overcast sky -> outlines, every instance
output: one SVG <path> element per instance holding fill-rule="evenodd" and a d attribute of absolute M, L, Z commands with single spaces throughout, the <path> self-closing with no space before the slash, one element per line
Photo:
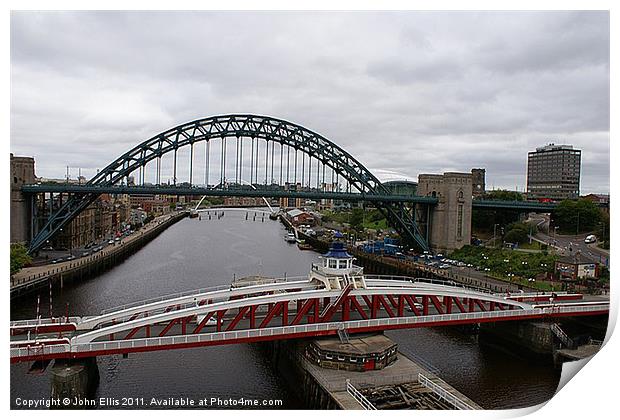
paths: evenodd
<path fill-rule="evenodd" d="M 230 113 L 253 113 L 283 118 L 320 133 L 352 154 L 382 179 L 415 178 L 421 173 L 466 171 L 478 166 L 487 170 L 487 188 L 524 189 L 527 153 L 550 142 L 571 144 L 582 150 L 582 193 L 609 192 L 609 18 L 606 12 L 197 12 L 43 12 L 13 12 L 11 22 L 11 153 L 35 157 L 37 176 L 62 178 L 68 164 L 74 177 L 79 167 L 87 178 L 132 147 L 166 129 L 197 118 Z"/>

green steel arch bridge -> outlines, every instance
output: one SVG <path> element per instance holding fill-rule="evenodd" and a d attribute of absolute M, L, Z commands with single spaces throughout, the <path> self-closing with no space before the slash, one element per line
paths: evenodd
<path fill-rule="evenodd" d="M 429 208 L 439 203 L 436 197 L 395 194 L 360 162 L 343 149 L 323 136 L 297 124 L 267 116 L 241 114 L 208 117 L 179 125 L 140 143 L 114 160 L 84 184 L 51 183 L 22 186 L 22 192 L 30 197 L 32 217 L 32 237 L 29 248 L 30 253 L 36 252 L 67 225 L 102 194 L 155 194 L 233 197 L 255 197 L 323 199 L 373 203 L 408 245 L 419 250 L 429 250 L 428 229 L 420 220 L 425 212 L 416 210 Z M 556 205 L 547 203 L 492 201 L 474 201 L 473 207 L 500 209 L 515 209 L 525 211 L 551 211 Z M 37 213 L 41 199 L 50 201 L 43 206 L 49 210 L 46 218 L 41 224 Z M 54 199 L 54 193 L 58 197 L 69 197 L 63 202 Z"/>

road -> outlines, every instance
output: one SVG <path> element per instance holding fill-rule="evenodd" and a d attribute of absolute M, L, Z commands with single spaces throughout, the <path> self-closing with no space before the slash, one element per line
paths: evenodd
<path fill-rule="evenodd" d="M 539 230 L 540 231 L 532 237 L 557 249 L 559 255 L 566 256 L 576 255 L 578 252 L 586 260 L 593 262 L 601 263 L 608 266 L 609 264 L 609 251 L 597 247 L 597 243 L 589 244 L 585 244 L 585 238 L 591 233 L 585 233 L 578 235 L 559 235 L 549 229 L 549 216 L 545 214 L 530 214 L 530 220 L 536 222 Z"/>
<path fill-rule="evenodd" d="M 113 244 L 107 245 L 100 251 L 92 253 L 87 256 L 80 257 L 74 249 L 73 255 L 77 255 L 75 259 L 54 264 L 49 264 L 27 267 L 12 275 L 10 283 L 12 287 L 19 284 L 55 273 L 60 273 L 71 269 L 87 260 L 99 255 L 104 256 L 111 252 L 115 249 L 135 240 L 147 232 L 156 227 L 169 218 L 176 216 L 177 213 L 170 213 L 156 218 L 132 234 L 125 237 Z M 65 256 L 69 255 L 67 251 L 55 251 L 62 252 Z"/>

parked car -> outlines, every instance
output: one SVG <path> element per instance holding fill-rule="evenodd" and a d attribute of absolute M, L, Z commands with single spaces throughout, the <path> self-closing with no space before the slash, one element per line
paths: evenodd
<path fill-rule="evenodd" d="M 595 235 L 587 235 L 584 241 L 586 243 L 595 243 L 597 239 Z"/>

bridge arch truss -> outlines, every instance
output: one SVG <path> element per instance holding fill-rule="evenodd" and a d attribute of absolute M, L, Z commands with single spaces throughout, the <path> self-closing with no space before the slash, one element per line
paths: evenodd
<path fill-rule="evenodd" d="M 144 183 L 146 164 L 156 162 L 156 183 L 161 184 L 162 157 L 170 154 L 174 155 L 173 174 L 173 183 L 177 185 L 177 154 L 179 149 L 190 147 L 189 170 L 189 186 L 193 184 L 194 144 L 205 143 L 206 168 L 205 173 L 205 184 L 209 187 L 209 174 L 213 171 L 209 166 L 209 149 L 213 142 L 221 141 L 219 154 L 220 170 L 219 182 L 213 189 L 226 188 L 227 154 L 234 154 L 235 160 L 234 184 L 240 185 L 243 180 L 243 171 L 244 147 L 251 147 L 249 172 L 250 184 L 259 184 L 259 169 L 264 169 L 264 185 L 269 185 L 269 168 L 271 168 L 271 183 L 278 177 L 280 185 L 293 179 L 289 175 L 291 163 L 289 159 L 292 149 L 294 156 L 294 182 L 301 181 L 303 187 L 310 184 L 313 174 L 318 188 L 322 172 L 324 186 L 326 169 L 331 170 L 333 186 L 334 174 L 337 180 L 342 177 L 348 191 L 355 190 L 365 195 L 389 195 L 389 190 L 363 165 L 343 149 L 323 136 L 299 125 L 277 118 L 255 115 L 222 115 L 192 121 L 167 130 L 139 144 L 113 161 L 88 181 L 86 185 L 104 187 L 128 183 L 129 177 L 137 171 L 139 175 L 139 182 Z M 51 215 L 32 239 L 29 250 L 34 253 L 97 198 L 97 192 L 72 195 L 56 212 Z M 406 243 L 421 250 L 429 250 L 429 245 L 408 208 L 402 203 L 378 201 L 376 205 L 393 228 L 397 230 Z M 231 139 L 236 139 L 234 151 L 226 152 Z M 259 153 L 259 139 L 265 142 L 261 161 Z M 298 179 L 298 152 L 301 152 L 301 171 Z M 284 179 L 284 148 L 286 148 L 286 176 Z M 275 151 L 276 144 L 280 144 L 277 163 Z M 274 174 L 274 165 L 280 170 Z M 312 158 L 316 163 L 313 169 Z"/>

